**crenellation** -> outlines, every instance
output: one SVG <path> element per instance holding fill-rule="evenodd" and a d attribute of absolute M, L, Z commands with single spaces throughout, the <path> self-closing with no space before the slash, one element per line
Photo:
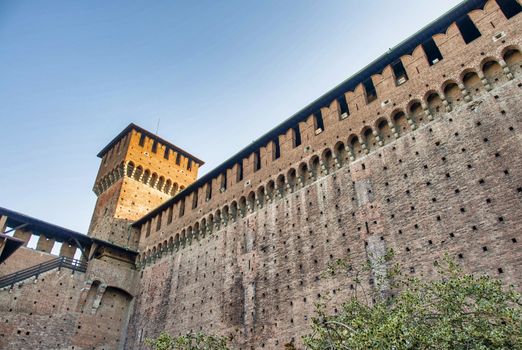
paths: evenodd
<path fill-rule="evenodd" d="M 327 296 L 327 309 L 335 313 L 341 301 L 357 292 L 347 276 L 327 280 L 321 274 L 329 263 L 348 256 L 356 267 L 381 257 L 390 247 L 395 253 L 393 261 L 402 265 L 406 274 L 426 278 L 433 276 L 434 266 L 446 253 L 458 260 L 466 272 L 491 274 L 520 289 L 522 281 L 516 269 L 522 259 L 518 248 L 522 189 L 516 182 L 522 175 L 519 139 L 522 67 L 521 18 L 513 9 L 514 0 L 470 0 L 389 52 L 198 180 L 199 159 L 132 123 L 100 152 L 101 165 L 93 188 L 98 197 L 88 237 L 68 232 L 82 242 L 88 266 L 85 272 L 48 271 L 44 275 L 20 283 L 10 292 L 0 290 L 6 321 L 0 346 L 13 348 L 40 347 L 32 331 L 20 325 L 31 324 L 41 334 L 47 333 L 35 325 L 46 315 L 59 314 L 51 331 L 60 335 L 46 340 L 46 348 L 144 348 L 144 338 L 157 336 L 161 330 L 176 335 L 197 331 L 233 336 L 234 349 L 281 348 L 290 343 L 302 349 L 301 335 L 307 333 L 316 302 Z M 13 234 L 27 243 L 34 231 L 41 235 L 36 249 L 20 247 L 7 273 L 57 258 L 49 253 L 58 241 L 61 256 L 73 257 L 77 247 L 71 239 L 21 227 Z M 375 282 L 390 266 L 378 262 L 371 271 L 361 272 L 362 287 L 387 295 L 390 286 Z M 17 330 L 31 332 L 25 338 L 15 334 Z"/>
<path fill-rule="evenodd" d="M 462 86 L 460 87 L 453 79 L 444 83 L 440 94 L 436 90 L 432 90 L 429 95 L 425 97 L 428 115 L 428 120 L 432 116 L 442 113 L 442 108 L 446 113 L 450 108 L 452 102 L 462 99 L 465 99 L 466 91 L 463 93 L 462 89 L 463 83 L 458 83 Z M 380 142 L 376 138 L 380 136 L 370 128 L 366 127 L 363 130 L 363 135 L 356 138 L 363 140 L 360 151 L 356 146 L 354 152 L 360 154 L 368 152 Z M 420 107 L 417 101 L 408 103 L 415 107 L 415 115 L 419 120 L 417 122 L 409 115 L 395 119 L 401 126 L 397 129 L 406 129 L 407 124 L 410 128 L 423 120 L 420 120 L 422 114 L 420 110 L 421 106 Z M 400 131 L 396 130 L 395 134 L 399 137 Z M 400 124 L 400 120 L 404 120 L 404 124 Z M 381 125 L 384 130 L 387 125 Z M 359 142 L 354 142 L 354 146 Z"/>

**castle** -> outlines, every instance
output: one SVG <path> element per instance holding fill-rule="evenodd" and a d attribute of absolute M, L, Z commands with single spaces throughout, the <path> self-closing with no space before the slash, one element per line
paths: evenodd
<path fill-rule="evenodd" d="M 100 151 L 101 164 L 93 188 L 98 197 L 88 236 L 0 207 L 0 349 L 145 349 L 144 340 L 164 330 L 174 335 L 199 331 L 232 336 L 234 349 L 281 349 L 289 342 L 300 348 L 317 300 L 326 294 L 331 297 L 331 313 L 351 292 L 347 278 L 325 279 L 320 276 L 330 261 L 348 256 L 356 265 L 382 255 L 392 247 L 395 259 L 409 274 L 431 278 L 435 262 L 448 252 L 469 272 L 487 273 L 521 289 L 522 165 L 520 131 L 522 127 L 522 25 L 521 4 L 515 0 L 467 0 L 433 22 L 200 178 L 196 177 L 202 160 L 132 123 Z M 361 279 L 365 288 L 376 288 L 371 270 Z M 31 238 L 39 237 L 35 248 L 26 247 Z"/>

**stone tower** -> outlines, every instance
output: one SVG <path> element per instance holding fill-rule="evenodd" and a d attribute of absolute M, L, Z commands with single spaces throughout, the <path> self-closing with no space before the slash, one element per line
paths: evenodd
<path fill-rule="evenodd" d="M 98 197 L 89 228 L 89 235 L 115 244 L 133 249 L 137 248 L 139 237 L 128 228 L 130 224 L 178 193 L 196 180 L 199 168 L 204 162 L 181 149 L 146 130 L 136 125 L 131 123 L 105 147 L 99 152 L 98 157 L 102 159 L 93 190 Z"/>

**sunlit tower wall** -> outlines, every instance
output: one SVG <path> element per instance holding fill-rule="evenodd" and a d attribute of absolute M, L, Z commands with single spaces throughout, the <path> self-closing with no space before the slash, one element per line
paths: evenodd
<path fill-rule="evenodd" d="M 130 124 L 104 148 L 98 153 L 101 163 L 95 182 L 93 190 L 98 196 L 88 234 L 115 244 L 133 249 L 137 248 L 139 236 L 132 233 L 129 225 L 184 189 L 196 180 L 199 168 L 204 163 L 194 156 L 148 131 L 134 124 Z"/>

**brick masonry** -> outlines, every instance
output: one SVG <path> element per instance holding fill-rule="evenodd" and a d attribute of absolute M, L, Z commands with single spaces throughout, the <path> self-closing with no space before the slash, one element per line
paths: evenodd
<path fill-rule="evenodd" d="M 292 342 L 299 348 L 318 299 L 329 295 L 331 312 L 352 292 L 348 278 L 325 279 L 320 276 L 330 261 L 348 256 L 358 265 L 392 247 L 397 262 L 411 275 L 433 277 L 433 264 L 447 254 L 456 258 L 468 272 L 487 273 L 520 288 L 522 255 L 519 249 L 522 206 L 521 116 L 522 56 L 520 52 L 522 32 L 520 13 L 508 20 L 495 1 L 489 0 L 483 8 L 468 14 L 482 35 L 466 45 L 456 23 L 433 38 L 444 58 L 431 66 L 421 45 L 400 59 L 409 79 L 400 85 L 391 66 L 371 77 L 377 96 L 373 102 L 362 84 L 343 95 L 350 112 L 344 115 L 338 99 L 321 109 L 323 128 L 314 114 L 297 124 L 302 145 L 296 145 L 297 135 L 294 128 L 278 136 L 281 157 L 274 159 L 276 144 L 272 141 L 206 183 L 196 182 L 198 166 L 188 169 L 188 157 L 178 162 L 175 153 L 165 158 L 166 145 L 154 145 L 154 138 L 143 138 L 138 129 L 129 131 L 105 154 L 93 189 L 99 197 L 88 234 L 140 252 L 135 269 L 123 256 L 109 251 L 93 258 L 86 274 L 50 271 L 36 282 L 29 280 L 0 292 L 0 347 L 8 349 L 30 348 L 83 349 L 144 349 L 144 339 L 165 330 L 176 335 L 196 330 L 233 336 L 235 349 L 279 349 Z M 27 262 L 37 262 L 49 254 L 21 248 Z M 375 288 L 370 274 L 362 278 L 364 288 Z M 9 266 L 9 272 L 32 264 L 16 262 Z M 37 250 L 51 250 L 43 239 Z"/>

